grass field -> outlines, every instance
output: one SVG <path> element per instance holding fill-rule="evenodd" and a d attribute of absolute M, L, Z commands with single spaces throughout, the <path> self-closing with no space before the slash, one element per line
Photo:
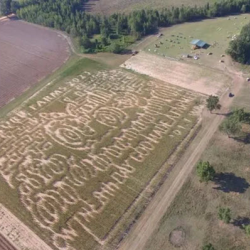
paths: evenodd
<path fill-rule="evenodd" d="M 235 98 L 233 105 L 236 108 L 245 108 L 246 111 L 250 112 L 250 103 L 249 99 L 250 93 L 250 83 L 248 82 L 247 81 L 244 85 L 243 89 L 241 91 L 240 95 Z"/>
<path fill-rule="evenodd" d="M 1 147 L 0 160 L 0 202 L 4 205 L 38 234 L 43 239 L 55 249 L 93 250 L 110 243 L 114 235 L 121 234 L 134 219 L 135 214 L 147 203 L 160 176 L 164 175 L 165 163 L 167 159 L 189 133 L 198 120 L 197 94 L 180 88 L 133 74 L 124 70 L 107 68 L 88 59 L 78 60 L 53 80 L 18 106 L 0 120 L 0 143 Z"/>
<path fill-rule="evenodd" d="M 202 6 L 208 2 L 211 3 L 216 2 L 216 0 L 201 0 L 197 2 L 196 2 L 192 0 L 180 0 L 176 1 L 172 0 L 125 0 L 127 1 L 121 0 L 90 0 L 89 2 L 85 4 L 85 9 L 88 11 L 103 14 L 111 14 L 115 12 L 129 12 L 134 10 L 147 9 L 152 9 L 171 8 L 172 6 L 179 7 L 183 4 L 183 5 L 188 6 L 192 6 L 196 5 L 198 6 Z"/>
<path fill-rule="evenodd" d="M 203 245 L 207 243 L 212 243 L 216 250 L 248 250 L 250 245 L 250 237 L 246 235 L 242 227 L 243 224 L 247 225 L 250 224 L 250 212 L 249 208 L 250 204 L 250 144 L 241 142 L 236 139 L 232 139 L 218 131 L 214 136 L 208 147 L 202 155 L 201 160 L 210 162 L 214 167 L 217 173 L 216 180 L 207 184 L 200 183 L 194 171 L 188 180 L 185 184 L 169 209 L 162 219 L 157 229 L 149 240 L 144 250 L 160 250 L 165 249 L 172 250 L 176 249 L 170 241 L 171 232 L 177 232 L 177 236 L 174 240 L 182 246 L 178 249 L 193 250 L 200 250 Z M 240 94 L 235 98 L 232 108 L 244 108 L 250 112 L 249 101 L 250 88 L 248 83 L 246 83 Z M 231 209 L 232 213 L 232 220 L 230 224 L 225 224 L 218 219 L 218 211 L 219 207 L 227 207 Z"/>
<path fill-rule="evenodd" d="M 221 60 L 227 60 L 226 57 L 222 59 L 221 55 L 224 54 L 233 36 L 239 34 L 242 27 L 250 21 L 250 17 L 249 13 L 244 15 L 230 16 L 228 17 L 211 19 L 198 22 L 188 23 L 173 26 L 173 27 L 162 29 L 163 36 L 153 42 L 145 48 L 146 52 L 158 55 L 162 57 L 168 57 L 177 58 L 186 62 L 190 62 L 207 66 L 224 69 L 224 64 L 219 62 Z M 194 39 L 200 39 L 206 42 L 211 46 L 206 49 L 201 49 L 193 50 L 190 42 Z M 188 54 L 192 56 L 198 55 L 200 59 L 196 60 L 192 58 L 183 58 L 183 56 Z M 208 53 L 212 53 L 212 55 L 208 55 Z"/>
<path fill-rule="evenodd" d="M 203 155 L 202 160 L 207 160 L 214 165 L 216 172 L 220 174 L 217 182 L 208 184 L 200 183 L 194 172 L 181 191 L 162 220 L 157 230 L 148 242 L 147 246 L 144 250 L 159 250 L 166 249 L 171 250 L 176 248 L 170 243 L 169 238 L 170 233 L 177 228 L 181 228 L 185 233 L 184 239 L 182 241 L 182 249 L 193 250 L 200 250 L 203 244 L 211 242 L 216 249 L 239 250 L 249 250 L 250 239 L 240 227 L 241 220 L 247 224 L 250 219 L 250 213 L 248 208 L 250 203 L 250 190 L 249 185 L 250 181 L 249 168 L 250 155 L 249 157 L 250 145 L 246 145 L 228 138 L 218 131 L 208 148 Z M 219 221 L 217 215 L 219 206 L 231 208 L 233 219 L 232 223 L 227 225 Z"/>

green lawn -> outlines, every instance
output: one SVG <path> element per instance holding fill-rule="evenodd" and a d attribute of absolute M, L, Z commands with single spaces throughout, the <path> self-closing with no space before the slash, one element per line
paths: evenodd
<path fill-rule="evenodd" d="M 156 54 L 160 56 L 176 58 L 189 62 L 206 65 L 212 67 L 216 67 L 220 60 L 225 60 L 225 58 L 221 58 L 221 55 L 224 54 L 233 36 L 239 34 L 242 27 L 250 21 L 250 14 L 245 14 L 243 15 L 230 16 L 228 17 L 211 19 L 198 22 L 185 23 L 168 28 L 162 30 L 163 36 L 152 43 L 145 48 L 145 52 Z M 194 39 L 200 39 L 208 43 L 210 47 L 206 49 L 201 49 L 193 50 L 190 42 Z M 184 58 L 181 56 L 186 54 L 193 55 L 199 55 L 200 59 L 198 60 Z M 212 55 L 207 55 L 208 53 L 212 53 Z"/>

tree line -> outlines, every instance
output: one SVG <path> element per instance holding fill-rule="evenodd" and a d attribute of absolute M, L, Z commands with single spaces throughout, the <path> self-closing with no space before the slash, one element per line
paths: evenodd
<path fill-rule="evenodd" d="M 227 51 L 228 54 L 236 61 L 244 64 L 249 63 L 250 59 L 250 23 L 243 27 L 239 36 L 234 40 L 230 42 L 229 47 Z"/>
<path fill-rule="evenodd" d="M 237 13 L 250 12 L 250 0 L 226 0 L 205 5 L 201 7 L 194 6 L 192 7 L 183 5 L 180 7 L 164 8 L 160 10 L 138 10 L 127 14 L 121 13 L 115 13 L 109 16 L 93 15 L 85 12 L 83 7 L 86 0 L 22 0 L 18 1 L 12 0 L 0 0 L 2 13 L 7 14 L 12 12 L 16 13 L 18 17 L 27 21 L 45 26 L 50 27 L 64 31 L 68 33 L 77 40 L 84 52 L 106 51 L 110 50 L 118 53 L 129 44 L 137 40 L 146 35 L 156 32 L 159 27 L 166 27 L 175 24 L 189 21 L 193 21 L 208 18 L 224 16 L 230 14 Z"/>

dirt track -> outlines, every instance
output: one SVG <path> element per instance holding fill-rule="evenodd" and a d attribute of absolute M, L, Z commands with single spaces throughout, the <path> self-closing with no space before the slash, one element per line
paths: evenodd
<path fill-rule="evenodd" d="M 0 21 L 0 89 L 1 87 L 0 96 L 0 107 L 3 106 L 11 100 L 24 92 L 28 88 L 57 69 L 69 58 L 70 52 L 67 40 L 58 32 L 25 22 L 13 17 L 9 19 L 3 18 Z"/>
<path fill-rule="evenodd" d="M 133 229 L 121 244 L 119 250 L 143 250 L 148 240 L 157 228 L 158 224 L 172 202 L 191 173 L 196 163 L 199 159 L 224 117 L 223 114 L 227 112 L 233 100 L 228 97 L 228 91 L 221 99 L 221 103 L 224 108 L 220 111 L 220 115 L 210 114 L 204 111 L 203 128 L 190 146 L 185 152 L 183 156 L 176 166 L 168 181 L 163 184 L 163 185 L 145 211 Z M 234 80 L 234 86 L 230 89 L 236 96 L 240 90 L 244 80 L 240 73 L 236 72 L 232 69 L 228 67 L 227 72 Z"/>

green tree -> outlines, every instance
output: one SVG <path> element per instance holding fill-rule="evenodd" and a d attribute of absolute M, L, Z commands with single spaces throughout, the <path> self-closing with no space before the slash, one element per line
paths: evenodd
<path fill-rule="evenodd" d="M 223 121 L 220 127 L 220 129 L 221 131 L 226 133 L 230 139 L 231 136 L 234 136 L 240 133 L 242 129 L 242 126 L 238 118 L 234 116 L 231 116 Z"/>
<path fill-rule="evenodd" d="M 246 120 L 247 113 L 245 112 L 244 108 L 239 108 L 241 109 L 235 109 L 233 112 L 233 117 L 234 115 L 235 119 L 238 119 L 240 123 L 241 122 L 242 122 Z"/>
<path fill-rule="evenodd" d="M 219 219 L 228 224 L 229 222 L 230 224 L 231 218 L 231 210 L 228 208 L 219 208 L 218 215 Z"/>
<path fill-rule="evenodd" d="M 85 35 L 86 36 L 83 36 L 80 40 L 80 46 L 81 46 L 85 49 L 90 49 L 94 46 L 93 45 L 89 38 Z"/>
<path fill-rule="evenodd" d="M 103 36 L 101 38 L 101 44 L 104 44 L 102 45 L 107 46 L 109 43 L 107 38 Z"/>
<path fill-rule="evenodd" d="M 229 43 L 229 48 L 227 49 L 227 53 L 236 61 L 243 64 L 247 63 L 250 59 L 250 35 L 249 37 L 250 31 L 250 24 L 248 24 L 243 27 L 239 36 L 234 40 Z"/>
<path fill-rule="evenodd" d="M 0 0 L 1 12 L 2 15 L 9 15 L 11 12 L 11 8 L 12 0 Z"/>
<path fill-rule="evenodd" d="M 250 235 L 250 225 L 245 225 L 247 226 L 244 226 L 245 231 L 247 235 Z"/>
<path fill-rule="evenodd" d="M 202 247 L 202 250 L 215 250 L 215 249 L 211 243 L 207 244 Z"/>
<path fill-rule="evenodd" d="M 117 43 L 112 43 L 110 47 L 110 52 L 112 52 L 116 54 L 117 54 L 121 53 L 123 49 L 121 45 Z"/>
<path fill-rule="evenodd" d="M 11 11 L 12 13 L 16 13 L 16 12 L 19 8 L 19 2 L 17 1 L 11 1 Z"/>
<path fill-rule="evenodd" d="M 242 13 L 246 13 L 247 9 L 245 4 L 243 5 L 242 6 L 241 11 Z"/>
<path fill-rule="evenodd" d="M 206 162 L 201 162 L 203 161 L 199 162 L 196 168 L 196 170 L 197 174 L 200 179 L 201 182 L 207 182 L 213 180 L 216 173 L 213 167 L 213 165 L 212 167 L 208 161 Z"/>
<path fill-rule="evenodd" d="M 216 109 L 220 109 L 221 107 L 221 105 L 219 103 L 219 98 L 218 96 L 214 96 L 210 95 L 208 99 L 206 100 L 207 104 L 207 107 L 210 112 L 211 112 Z"/>

